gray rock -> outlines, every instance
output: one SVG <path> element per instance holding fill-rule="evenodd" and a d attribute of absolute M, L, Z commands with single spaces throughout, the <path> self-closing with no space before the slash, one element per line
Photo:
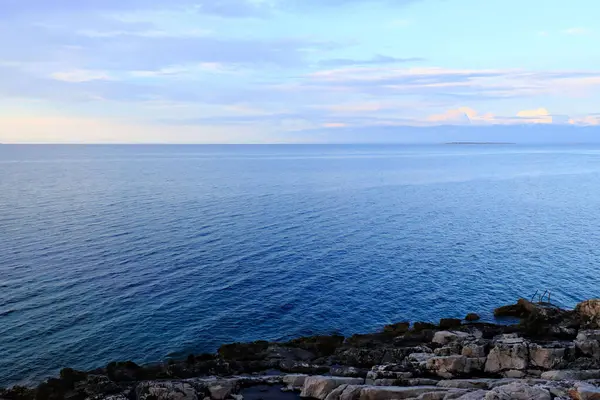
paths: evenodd
<path fill-rule="evenodd" d="M 536 367 L 549 370 L 554 369 L 564 364 L 574 353 L 575 347 L 573 343 L 557 343 L 559 342 L 547 345 L 529 344 L 529 353 L 532 367 Z"/>
<path fill-rule="evenodd" d="M 575 341 L 575 345 L 583 354 L 591 356 L 596 359 L 600 359 L 600 330 L 583 330 L 578 333 Z"/>
<path fill-rule="evenodd" d="M 575 388 L 571 392 L 572 397 L 579 400 L 600 400 L 600 388 L 591 384 L 582 382 L 575 383 Z"/>
<path fill-rule="evenodd" d="M 488 392 L 489 391 L 483 390 L 479 390 L 477 391 L 468 393 L 457 398 L 457 400 L 483 400 L 485 399 Z"/>
<path fill-rule="evenodd" d="M 545 380 L 551 380 L 555 381 L 566 380 L 579 380 L 600 379 L 600 370 L 555 370 L 553 371 L 549 371 L 542 373 L 541 378 Z"/>
<path fill-rule="evenodd" d="M 432 342 L 437 344 L 444 345 L 448 344 L 452 342 L 458 342 L 466 340 L 470 336 L 468 333 L 457 331 L 456 332 L 452 331 L 437 331 L 434 335 Z"/>
<path fill-rule="evenodd" d="M 136 398 L 139 400 L 155 399 L 156 400 L 198 400 L 197 392 L 190 383 L 173 381 L 164 381 L 159 382 L 155 381 L 147 381 L 139 384 L 136 388 Z"/>
<path fill-rule="evenodd" d="M 441 377 L 449 379 L 455 377 L 474 373 L 482 370 L 485 363 L 485 358 L 470 358 L 463 356 L 449 356 L 447 357 L 433 357 L 427 361 L 427 369 Z"/>
<path fill-rule="evenodd" d="M 486 357 L 485 346 L 485 345 L 474 343 L 466 343 L 462 348 L 461 354 L 467 357 L 474 358 L 479 358 Z"/>
<path fill-rule="evenodd" d="M 438 382 L 437 386 L 445 388 L 466 389 L 489 389 L 492 380 L 488 379 L 456 379 L 454 380 L 443 380 Z"/>
<path fill-rule="evenodd" d="M 301 374 L 289 374 L 291 375 L 287 375 L 283 376 L 282 381 L 288 390 L 301 390 L 304 385 L 307 375 Z"/>
<path fill-rule="evenodd" d="M 600 328 L 600 299 L 591 299 L 578 304 L 575 309 L 575 312 L 578 314 L 579 318 L 584 325 L 590 328 Z"/>
<path fill-rule="evenodd" d="M 340 386 L 335 389 L 327 396 L 325 400 L 358 400 L 360 396 L 360 392 L 364 386 L 360 385 L 349 385 L 345 384 Z"/>
<path fill-rule="evenodd" d="M 527 342 L 523 339 L 511 334 L 512 335 L 504 335 L 496 341 L 494 346 L 488 355 L 485 367 L 485 372 L 492 373 L 497 373 L 508 370 L 523 370 L 527 369 L 529 356 Z"/>
<path fill-rule="evenodd" d="M 531 386 L 524 383 L 516 382 L 507 385 L 496 387 L 486 394 L 485 400 L 552 400 L 552 396 L 548 390 L 539 386 Z"/>
<path fill-rule="evenodd" d="M 336 388 L 342 385 L 359 385 L 364 384 L 364 379 L 360 378 L 338 377 L 314 376 L 306 377 L 300 396 L 303 397 L 309 397 L 323 400 Z"/>
<path fill-rule="evenodd" d="M 444 392 L 448 390 L 434 386 L 401 387 L 396 386 L 384 387 L 364 386 L 361 390 L 359 400 L 397 400 L 414 398 L 420 396 L 421 394 L 439 391 Z"/>
<path fill-rule="evenodd" d="M 208 383 L 208 390 L 212 399 L 215 400 L 223 400 L 229 397 L 239 389 L 238 383 L 238 379 L 232 378 L 234 379 L 222 379 L 213 381 Z"/>

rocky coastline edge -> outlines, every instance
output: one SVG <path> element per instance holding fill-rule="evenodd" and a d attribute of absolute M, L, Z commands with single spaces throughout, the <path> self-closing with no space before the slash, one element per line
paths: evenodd
<path fill-rule="evenodd" d="M 0 390 L 0 400 L 266 400 L 302 398 L 324 400 L 386 400 L 409 399 L 432 400 L 460 399 L 464 400 L 545 399 L 600 400 L 600 299 L 586 300 L 572 310 L 565 310 L 548 303 L 534 303 L 521 298 L 514 304 L 495 309 L 496 317 L 518 317 L 519 323 L 506 325 L 479 322 L 477 314 L 469 314 L 463 319 L 441 319 L 438 324 L 422 322 L 404 322 L 388 325 L 380 332 L 350 336 L 330 335 L 299 338 L 285 343 L 260 341 L 251 343 L 235 343 L 221 346 L 216 354 L 191 355 L 185 360 L 142 366 L 131 361 L 110 363 L 105 367 L 90 371 L 78 371 L 68 368 L 61 370 L 59 377 L 49 379 L 35 388 L 15 387 Z"/>

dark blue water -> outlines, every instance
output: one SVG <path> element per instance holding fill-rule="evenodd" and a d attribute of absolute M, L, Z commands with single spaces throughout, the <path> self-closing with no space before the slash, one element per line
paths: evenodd
<path fill-rule="evenodd" d="M 296 336 L 337 331 L 347 334 L 372 330 L 397 320 L 432 320 L 442 317 L 461 317 L 474 310 L 489 318 L 492 307 L 550 288 L 554 302 L 567 306 L 600 293 L 600 147 L 440 146 L 415 147 L 387 146 L 0 146 L 0 384 L 28 383 L 55 374 L 60 367 L 93 368 L 114 360 L 155 361 L 215 349 L 224 342 L 264 339 L 281 340 Z"/>

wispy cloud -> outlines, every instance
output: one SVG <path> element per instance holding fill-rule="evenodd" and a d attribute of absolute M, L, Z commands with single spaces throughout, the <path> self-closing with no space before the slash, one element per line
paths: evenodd
<path fill-rule="evenodd" d="M 322 67 L 336 67 L 355 66 L 378 65 L 400 64 L 405 63 L 422 62 L 426 60 L 421 57 L 397 57 L 382 55 L 377 55 L 369 59 L 345 59 L 347 58 L 324 60 L 318 64 Z"/>
<path fill-rule="evenodd" d="M 565 29 L 562 32 L 568 35 L 587 35 L 593 33 L 590 29 L 582 27 L 573 27 Z"/>

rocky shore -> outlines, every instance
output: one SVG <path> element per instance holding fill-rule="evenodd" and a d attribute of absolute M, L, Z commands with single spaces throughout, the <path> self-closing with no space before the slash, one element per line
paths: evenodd
<path fill-rule="evenodd" d="M 385 400 L 408 399 L 434 400 L 449 399 L 475 400 L 534 399 L 568 399 L 587 400 L 600 399 L 600 300 L 589 300 L 580 304 L 573 310 L 564 310 L 545 303 L 534 303 L 521 299 L 515 304 L 495 309 L 496 317 L 519 317 L 519 324 L 501 325 L 478 322 L 478 315 L 470 314 L 464 319 L 442 319 L 438 324 L 402 322 L 386 326 L 381 332 L 343 337 L 338 335 L 306 337 L 283 343 L 258 342 L 229 344 L 221 347 L 216 354 L 191 355 L 185 360 L 141 367 L 131 361 L 110 363 L 104 368 L 86 372 L 63 368 L 59 378 L 50 379 L 35 388 L 14 387 L 0 391 L 0 400 L 227 400 L 266 400 L 307 398 L 323 400 Z"/>

